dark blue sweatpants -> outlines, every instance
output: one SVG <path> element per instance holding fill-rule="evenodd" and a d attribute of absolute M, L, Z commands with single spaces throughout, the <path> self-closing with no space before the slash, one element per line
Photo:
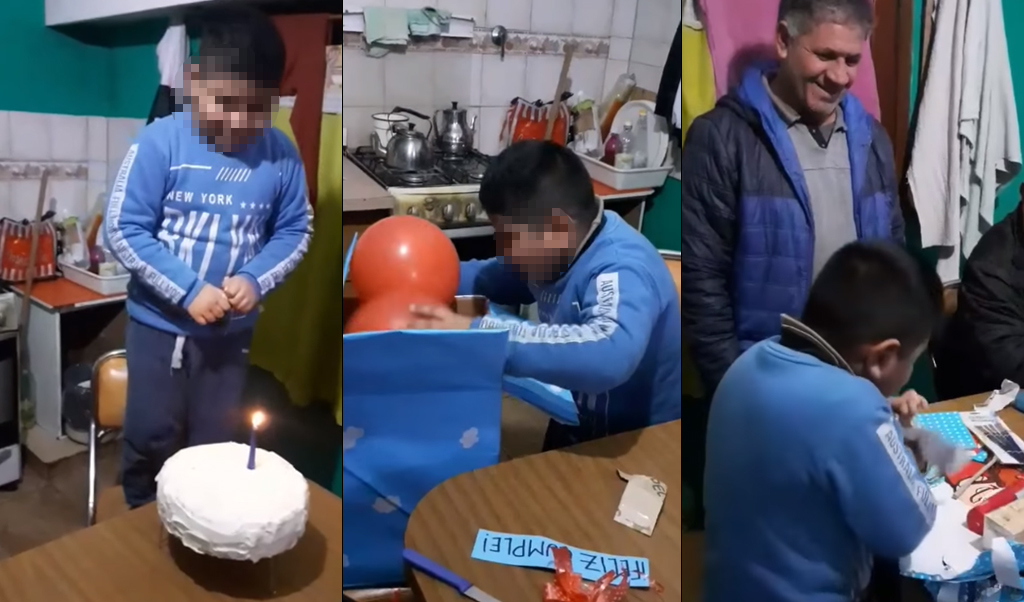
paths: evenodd
<path fill-rule="evenodd" d="M 122 467 L 123 488 L 127 504 L 133 508 L 154 501 L 156 492 L 155 478 L 165 461 L 182 447 L 235 440 L 244 420 L 242 395 L 246 379 L 251 331 L 240 332 L 202 338 L 183 338 L 130 320 L 126 330 L 126 354 L 128 373 L 127 403 L 123 436 Z"/>

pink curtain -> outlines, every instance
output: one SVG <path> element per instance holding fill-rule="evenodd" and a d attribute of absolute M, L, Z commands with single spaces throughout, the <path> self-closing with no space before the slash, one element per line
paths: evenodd
<path fill-rule="evenodd" d="M 714 71 L 717 97 L 726 94 L 729 88 L 737 83 L 744 68 L 754 61 L 774 57 L 774 38 L 779 3 L 765 0 L 698 0 L 705 16 L 708 43 Z M 865 43 L 864 53 L 851 91 L 868 111 L 877 118 L 881 116 L 874 68 L 869 43 Z"/>

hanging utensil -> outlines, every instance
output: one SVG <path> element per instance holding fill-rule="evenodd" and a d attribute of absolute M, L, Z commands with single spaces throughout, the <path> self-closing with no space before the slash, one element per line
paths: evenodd
<path fill-rule="evenodd" d="M 503 62 L 505 55 L 505 43 L 506 45 L 508 31 L 504 26 L 498 25 L 491 30 L 490 37 L 492 43 L 500 47 L 500 58 Z"/>
<path fill-rule="evenodd" d="M 562 67 L 556 89 L 556 93 L 549 111 L 544 140 L 551 141 L 556 120 L 561 111 L 562 101 L 562 97 L 569 87 L 568 74 L 575 48 L 575 45 L 571 43 L 565 43 L 563 49 L 564 54 Z"/>

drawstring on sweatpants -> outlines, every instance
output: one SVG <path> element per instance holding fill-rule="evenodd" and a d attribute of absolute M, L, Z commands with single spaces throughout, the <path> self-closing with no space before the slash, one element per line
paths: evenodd
<path fill-rule="evenodd" d="M 182 368 L 183 358 L 183 350 L 186 339 L 186 336 L 176 336 L 171 358 L 171 370 L 178 370 Z"/>

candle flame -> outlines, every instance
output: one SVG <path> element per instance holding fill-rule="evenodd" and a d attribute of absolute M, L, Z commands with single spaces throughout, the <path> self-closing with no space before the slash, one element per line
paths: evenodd
<path fill-rule="evenodd" d="M 265 416 L 263 412 L 258 411 L 253 413 L 252 418 L 252 425 L 254 429 L 259 427 L 265 420 Z"/>

